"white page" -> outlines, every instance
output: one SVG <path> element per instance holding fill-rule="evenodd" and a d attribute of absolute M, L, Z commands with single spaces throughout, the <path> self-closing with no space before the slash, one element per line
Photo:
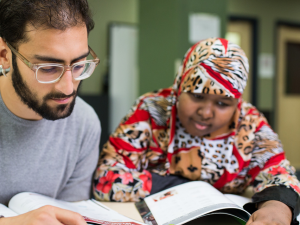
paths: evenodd
<path fill-rule="evenodd" d="M 90 200 L 77 202 L 68 202 L 57 200 L 52 198 L 37 194 L 26 192 L 14 196 L 9 203 L 9 208 L 18 213 L 22 214 L 27 212 L 41 207 L 45 205 L 50 205 L 69 210 L 77 212 L 83 216 L 93 219 L 98 220 L 97 222 L 105 223 L 105 221 L 114 222 L 125 223 L 132 224 L 136 223 L 141 224 L 140 222 L 135 221 L 120 214 L 108 208 L 100 203 L 99 206 Z M 134 223 L 127 223 L 132 222 Z"/>
<path fill-rule="evenodd" d="M 2 204 L 0 204 L 0 215 L 2 215 L 6 217 L 10 217 L 17 216 L 17 214 L 13 211 L 4 205 Z"/>
<path fill-rule="evenodd" d="M 247 203 L 251 202 L 251 199 L 246 197 L 233 194 L 224 194 L 225 196 L 233 202 L 238 205 L 242 208 L 243 208 L 243 204 L 244 205 Z"/>
<path fill-rule="evenodd" d="M 178 218 L 186 215 L 198 209 L 213 205 L 222 203 L 229 204 L 233 205 L 233 202 L 226 198 L 222 193 L 215 189 L 209 184 L 205 182 L 197 181 L 193 181 L 195 182 L 190 182 L 170 188 L 166 190 L 145 198 L 146 203 L 152 213 L 158 224 L 163 224 L 173 220 L 174 218 Z M 167 193 L 171 193 L 167 197 L 163 194 Z"/>
<path fill-rule="evenodd" d="M 300 213 L 297 217 L 297 221 L 299 221 L 300 223 Z"/>

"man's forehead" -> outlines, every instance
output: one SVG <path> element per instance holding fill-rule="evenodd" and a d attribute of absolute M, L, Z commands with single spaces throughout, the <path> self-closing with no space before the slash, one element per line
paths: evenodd
<path fill-rule="evenodd" d="M 37 58 L 42 57 L 47 57 L 68 60 L 72 60 L 77 57 L 79 57 L 89 52 L 88 43 L 87 31 L 85 26 L 81 26 L 71 27 L 64 30 L 60 30 L 51 28 L 43 27 L 36 28 L 31 25 L 27 25 L 26 42 L 20 43 L 19 46 L 19 52 L 30 55 L 31 59 L 33 57 Z M 64 56 L 71 56 L 68 59 Z"/>
<path fill-rule="evenodd" d="M 48 33 L 46 32 L 54 33 L 57 35 L 61 35 L 75 28 L 75 29 L 77 28 L 79 34 L 88 36 L 86 25 L 87 24 L 81 23 L 76 26 L 67 27 L 64 29 L 55 29 L 55 28 L 43 25 L 34 24 L 36 25 L 29 23 L 25 26 L 24 34 L 27 39 L 32 38 L 38 33 Z"/>

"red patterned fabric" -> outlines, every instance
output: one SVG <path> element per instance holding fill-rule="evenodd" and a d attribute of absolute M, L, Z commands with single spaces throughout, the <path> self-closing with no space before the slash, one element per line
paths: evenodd
<path fill-rule="evenodd" d="M 202 180 L 210 183 L 222 191 L 228 193 L 241 193 L 250 185 L 254 186 L 254 190 L 258 192 L 270 186 L 283 185 L 294 190 L 299 193 L 299 182 L 295 176 L 293 168 L 285 158 L 282 146 L 277 136 L 269 126 L 264 116 L 257 111 L 252 105 L 245 102 L 242 103 L 236 126 L 229 135 L 215 138 L 185 137 L 180 135 L 185 132 L 176 118 L 174 128 L 171 132 L 172 110 L 177 111 L 174 105 L 176 97 L 171 89 L 163 89 L 155 93 L 149 93 L 141 97 L 110 138 L 103 148 L 95 178 L 94 195 L 98 200 L 115 201 L 138 201 L 151 193 L 151 175 L 148 171 L 165 176 L 169 174 L 177 174 L 193 180 Z M 170 136 L 173 132 L 175 141 L 170 143 Z M 168 148 L 173 148 L 174 152 L 168 152 Z M 159 115 L 161 111 L 165 115 Z M 169 95 L 165 95 L 167 91 Z"/>
<path fill-rule="evenodd" d="M 239 47 L 223 39 L 208 39 L 194 45 L 187 53 L 173 87 L 146 94 L 140 97 L 130 111 L 123 119 L 102 150 L 94 180 L 94 195 L 98 200 L 115 201 L 138 201 L 150 194 L 152 185 L 152 173 L 156 173 L 162 176 L 166 176 L 170 174 L 179 175 L 189 179 L 206 181 L 225 193 L 242 193 L 248 186 L 253 185 L 255 192 L 259 192 L 268 187 L 282 185 L 293 190 L 299 194 L 299 182 L 295 176 L 294 169 L 285 158 L 281 143 L 277 135 L 270 127 L 264 116 L 253 106 L 240 99 L 229 127 L 218 130 L 204 137 L 198 137 L 189 134 L 178 119 L 176 103 L 179 95 L 184 92 L 215 94 L 235 98 L 240 97 L 246 84 L 248 67 L 247 58 Z"/>

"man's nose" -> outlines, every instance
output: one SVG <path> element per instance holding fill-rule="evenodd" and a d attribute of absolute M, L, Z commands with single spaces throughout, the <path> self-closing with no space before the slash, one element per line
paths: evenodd
<path fill-rule="evenodd" d="M 73 79 L 71 70 L 69 69 L 68 69 L 64 71 L 64 73 L 61 78 L 56 84 L 56 89 L 60 91 L 66 95 L 71 95 L 73 93 L 74 89 Z"/>
<path fill-rule="evenodd" d="M 212 118 L 214 115 L 214 111 L 213 104 L 210 102 L 204 102 L 198 109 L 197 114 L 198 112 L 198 115 L 202 117 L 202 119 L 206 120 Z"/>

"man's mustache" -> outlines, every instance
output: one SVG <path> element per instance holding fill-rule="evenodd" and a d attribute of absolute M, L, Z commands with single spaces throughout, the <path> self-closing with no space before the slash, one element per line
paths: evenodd
<path fill-rule="evenodd" d="M 46 101 L 44 100 L 55 99 L 63 99 L 68 98 L 74 96 L 76 96 L 77 92 L 77 91 L 74 90 L 70 95 L 66 95 L 62 93 L 58 92 L 54 93 L 50 93 L 45 96 L 44 96 L 43 100 Z"/>

